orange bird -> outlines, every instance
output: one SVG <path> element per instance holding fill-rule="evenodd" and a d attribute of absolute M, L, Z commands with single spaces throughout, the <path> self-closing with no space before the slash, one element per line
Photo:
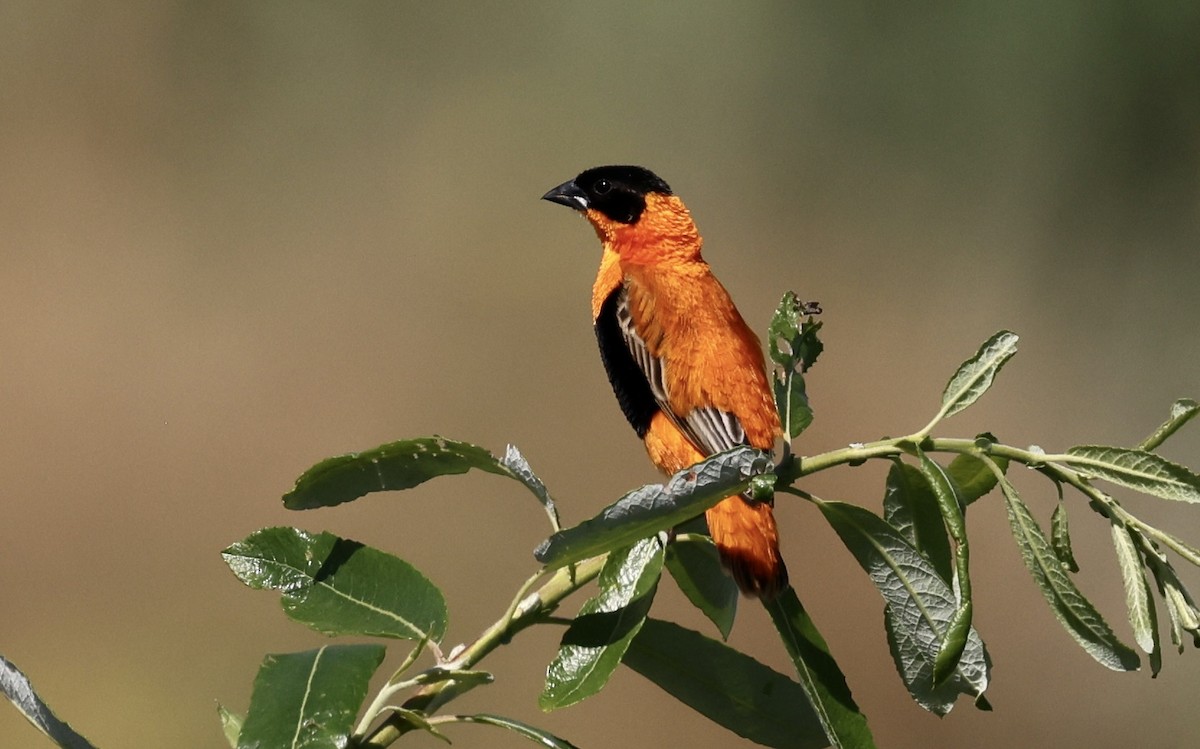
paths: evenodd
<path fill-rule="evenodd" d="M 587 170 L 542 197 L 582 212 L 602 242 L 602 258 L 592 294 L 592 312 L 601 358 L 623 413 L 645 445 L 651 461 L 663 472 L 674 473 L 717 453 L 744 443 L 771 452 L 782 431 L 767 378 L 761 345 L 701 255 L 702 240 L 687 208 L 660 177 L 638 166 L 604 166 Z M 787 585 L 787 571 L 779 552 L 777 530 L 771 504 L 732 495 L 706 512 L 707 525 L 725 566 L 744 594 L 771 598 Z"/>

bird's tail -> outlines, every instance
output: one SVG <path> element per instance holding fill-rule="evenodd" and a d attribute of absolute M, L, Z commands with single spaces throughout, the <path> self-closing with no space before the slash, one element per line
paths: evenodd
<path fill-rule="evenodd" d="M 772 599 L 788 585 L 787 570 L 779 551 L 777 530 L 772 508 L 769 503 L 750 501 L 738 495 L 725 499 L 707 511 L 706 518 L 710 533 L 718 549 L 722 562 L 744 594 L 765 599 Z"/>
<path fill-rule="evenodd" d="M 739 495 L 726 498 L 705 513 L 710 533 L 719 551 L 723 565 L 729 571 L 743 593 L 768 600 L 787 587 L 787 572 L 778 548 L 778 535 L 772 507 L 769 503 L 751 501 Z M 669 475 L 700 461 L 705 458 L 664 412 L 658 411 L 653 416 L 643 438 L 649 456 L 654 464 Z"/>

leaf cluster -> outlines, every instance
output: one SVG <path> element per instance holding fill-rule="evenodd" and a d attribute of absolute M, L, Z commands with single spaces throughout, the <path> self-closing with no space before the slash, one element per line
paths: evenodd
<path fill-rule="evenodd" d="M 474 469 L 515 480 L 531 493 L 547 517 L 551 533 L 532 555 L 539 564 L 500 617 L 469 642 L 443 651 L 449 620 L 446 598 L 431 580 L 402 558 L 331 533 L 284 527 L 265 528 L 224 549 L 223 558 L 239 580 L 252 589 L 277 591 L 287 616 L 326 636 L 402 640 L 414 643 L 379 691 L 368 699 L 370 681 L 387 658 L 379 642 L 329 644 L 304 652 L 266 655 L 259 669 L 245 716 L 217 706 L 225 736 L 233 749 L 268 747 L 385 747 L 409 732 L 423 732 L 448 742 L 445 727 L 463 722 L 498 727 L 552 749 L 571 749 L 571 742 L 520 720 L 490 713 L 459 714 L 442 708 L 469 690 L 494 682 L 477 664 L 530 625 L 564 627 L 559 649 L 547 668 L 539 706 L 546 711 L 568 707 L 601 691 L 622 663 L 715 723 L 760 745 L 789 749 L 832 746 L 872 749 L 875 740 L 830 649 L 792 587 L 762 603 L 795 670 L 783 674 L 727 645 L 740 598 L 707 531 L 702 513 L 728 496 L 789 494 L 813 503 L 883 598 L 883 623 L 896 672 L 917 705 L 941 717 L 964 695 L 987 711 L 992 658 L 975 623 L 967 516 L 972 503 L 998 492 L 1023 562 L 1062 628 L 1093 660 L 1114 671 L 1136 671 L 1146 653 L 1153 676 L 1161 670 L 1160 605 L 1171 643 L 1182 654 L 1188 641 L 1200 648 L 1200 609 L 1174 566 L 1178 559 L 1200 567 L 1200 549 L 1134 515 L 1117 496 L 1117 490 L 1183 503 L 1200 503 L 1200 476 L 1155 451 L 1200 411 L 1200 403 L 1179 399 L 1161 426 L 1135 446 L 1080 445 L 1052 454 L 1036 446 L 1017 448 L 986 432 L 970 439 L 934 437 L 933 430 L 983 396 L 1017 350 L 1018 336 L 1005 330 L 993 335 L 950 377 L 935 416 L 918 432 L 801 457 L 790 446 L 814 419 L 803 377 L 821 353 L 819 308 L 788 293 L 781 301 L 768 331 L 774 394 L 786 441 L 781 459 L 744 445 L 711 457 L 659 483 L 633 490 L 591 519 L 563 529 L 555 500 L 518 449 L 510 445 L 500 458 L 478 445 L 434 436 L 403 440 L 322 461 L 304 473 L 282 500 L 293 511 L 329 507 Z M 1107 523 L 1126 596 L 1126 614 L 1136 648 L 1127 646 L 1078 587 L 1067 507 L 1071 491 Z M 880 511 L 814 496 L 797 485 L 805 476 L 840 466 L 859 466 L 871 460 L 889 463 Z M 21 671 L 0 656 L 0 690 L 51 742 L 72 749 L 93 746 L 49 710 Z M 713 625 L 715 637 L 650 615 L 664 573 Z M 1007 473 L 1012 464 L 1022 464 L 1051 482 L 1057 496 L 1047 534 Z M 596 588 L 571 617 L 557 613 L 564 600 L 594 583 Z"/>
<path fill-rule="evenodd" d="M 477 664 L 530 625 L 565 627 L 538 703 L 544 711 L 566 707 L 599 692 L 622 663 L 729 731 L 768 747 L 874 747 L 872 734 L 831 651 L 793 589 L 762 603 L 795 670 L 783 675 L 726 644 L 740 603 L 736 586 L 725 573 L 703 520 L 704 511 L 729 495 L 787 493 L 815 504 L 883 598 L 883 622 L 896 671 L 917 705 L 942 717 L 963 694 L 985 710 L 992 662 L 974 619 L 967 515 L 972 503 L 998 492 L 1024 563 L 1063 629 L 1099 664 L 1120 672 L 1140 668 L 1140 655 L 1121 640 L 1079 588 L 1067 514 L 1068 489 L 1108 523 L 1126 597 L 1127 616 L 1137 648 L 1147 655 L 1154 675 L 1162 666 L 1159 607 L 1164 606 L 1171 643 L 1182 652 L 1188 640 L 1200 646 L 1200 611 L 1174 566 L 1178 559 L 1200 566 L 1200 549 L 1126 510 L 1114 490 L 1187 503 L 1200 502 L 1200 476 L 1154 451 L 1200 411 L 1196 401 L 1177 400 L 1164 424 L 1134 447 L 1081 445 L 1056 453 L 1007 445 L 988 432 L 970 439 L 934 437 L 933 429 L 983 396 L 1018 348 L 1015 333 L 997 332 L 950 377 L 933 420 L 914 433 L 800 457 L 789 446 L 814 419 L 803 377 L 822 351 L 816 307 L 789 293 L 781 302 L 768 331 L 775 397 L 787 440 L 781 460 L 745 446 L 715 455 L 661 483 L 635 489 L 591 519 L 564 529 L 549 491 L 515 446 L 499 457 L 478 446 L 437 436 L 409 439 L 322 461 L 301 476 L 283 501 L 292 510 L 329 507 L 474 469 L 515 480 L 535 497 L 550 524 L 550 536 L 533 552 L 538 565 L 499 618 L 469 642 L 444 651 L 449 609 L 441 590 L 421 572 L 395 555 L 335 535 L 287 527 L 265 528 L 226 548 L 222 556 L 239 580 L 253 589 L 277 591 L 286 615 L 324 635 L 410 641 L 412 646 L 378 692 L 369 696 L 369 682 L 386 659 L 380 643 L 327 644 L 307 652 L 266 655 L 260 667 L 246 715 L 218 708 L 230 747 L 384 747 L 413 731 L 447 740 L 445 727 L 466 722 L 502 728 L 547 747 L 569 749 L 570 742 L 520 720 L 489 713 L 459 714 L 442 709 L 461 694 L 494 681 Z M 808 474 L 872 461 L 889 462 L 880 511 L 814 496 L 797 486 Z M 34 725 L 61 747 L 92 746 L 49 711 L 17 667 L 0 658 L 0 688 Z M 715 637 L 650 615 L 664 572 L 713 624 Z M 1050 481 L 1058 497 L 1047 535 L 1007 474 L 1012 464 L 1023 464 Z M 595 589 L 572 617 L 558 614 L 564 600 L 594 583 Z"/>

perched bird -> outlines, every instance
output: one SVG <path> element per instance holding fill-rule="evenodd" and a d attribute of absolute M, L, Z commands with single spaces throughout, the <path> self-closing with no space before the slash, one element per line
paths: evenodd
<path fill-rule="evenodd" d="M 542 198 L 580 211 L 594 228 L 604 248 L 592 295 L 592 313 L 602 361 L 622 411 L 645 446 L 652 462 L 665 473 L 675 473 L 719 452 L 744 443 L 770 452 L 781 432 L 759 340 L 744 321 L 727 293 L 701 255 L 702 240 L 687 208 L 664 181 L 648 170 L 637 166 L 604 166 L 590 169 L 546 193 Z M 787 585 L 787 572 L 779 552 L 777 530 L 771 504 L 732 495 L 706 512 L 707 525 L 725 566 L 744 594 L 771 598 Z"/>

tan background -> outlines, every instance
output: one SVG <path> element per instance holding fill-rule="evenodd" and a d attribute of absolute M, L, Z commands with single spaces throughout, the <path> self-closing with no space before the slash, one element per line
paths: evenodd
<path fill-rule="evenodd" d="M 1021 351 L 983 402 L 946 423 L 941 434 L 967 436 L 988 428 L 1012 443 L 1058 449 L 1083 441 L 1133 444 L 1160 422 L 1174 397 L 1200 397 L 1200 259 L 1200 5 L 1182 3 L 1123 10 L 1124 3 L 1022 3 L 939 11 L 788 4 L 364 4 L 157 2 L 8 2 L 0 6 L 0 575 L 0 651 L 25 670 L 57 711 L 101 747 L 221 746 L 214 701 L 244 710 L 261 655 L 316 647 L 326 640 L 285 619 L 274 595 L 243 590 L 221 562 L 219 549 L 258 528 L 279 523 L 331 531 L 391 550 L 417 565 L 443 587 L 452 605 L 451 640 L 463 641 L 497 616 L 534 564 L 529 552 L 547 531 L 539 508 L 513 483 L 475 474 L 308 515 L 285 512 L 277 499 L 303 469 L 325 456 L 435 432 L 499 449 L 517 442 L 575 523 L 653 474 L 606 388 L 590 331 L 587 298 L 599 249 L 585 224 L 538 196 L 588 165 L 633 161 L 658 170 L 690 204 L 706 237 L 708 257 L 758 330 L 786 288 L 824 303 L 827 350 L 809 381 L 818 419 L 800 446 L 807 452 L 920 428 L 934 411 L 947 376 L 995 329 L 1022 333 Z M 1168 655 L 1162 676 L 1114 674 L 1093 663 L 1056 624 L 1021 564 L 994 497 L 971 508 L 978 623 L 995 661 L 992 715 L 963 704 L 943 721 L 922 712 L 904 693 L 887 655 L 879 597 L 812 507 L 784 499 L 779 510 L 793 580 L 831 643 L 882 747 L 1196 745 L 1200 654 Z M 583 746 L 746 746 L 624 670 L 597 699 L 546 717 L 534 700 L 559 633 L 530 632 L 487 662 L 498 682 L 460 703 L 541 723 Z M 1069 497 L 1085 588 L 1128 641 L 1120 586 L 1104 523 Z M 884 467 L 836 470 L 807 484 L 816 493 L 878 508 Z M 762 611 L 746 605 L 733 641 L 784 671 L 788 665 Z M 1200 542 L 1200 509 L 1137 499 L 1130 506 Z M 0 747 L 44 745 L 15 712 L 0 706 Z M 527 746 L 523 741 L 476 727 L 452 729 L 459 746 Z M 1169 443 L 1167 455 L 1200 467 L 1200 428 Z M 667 585 L 655 612 L 704 627 Z M 1054 491 L 1019 475 L 1037 516 L 1048 518 Z"/>

